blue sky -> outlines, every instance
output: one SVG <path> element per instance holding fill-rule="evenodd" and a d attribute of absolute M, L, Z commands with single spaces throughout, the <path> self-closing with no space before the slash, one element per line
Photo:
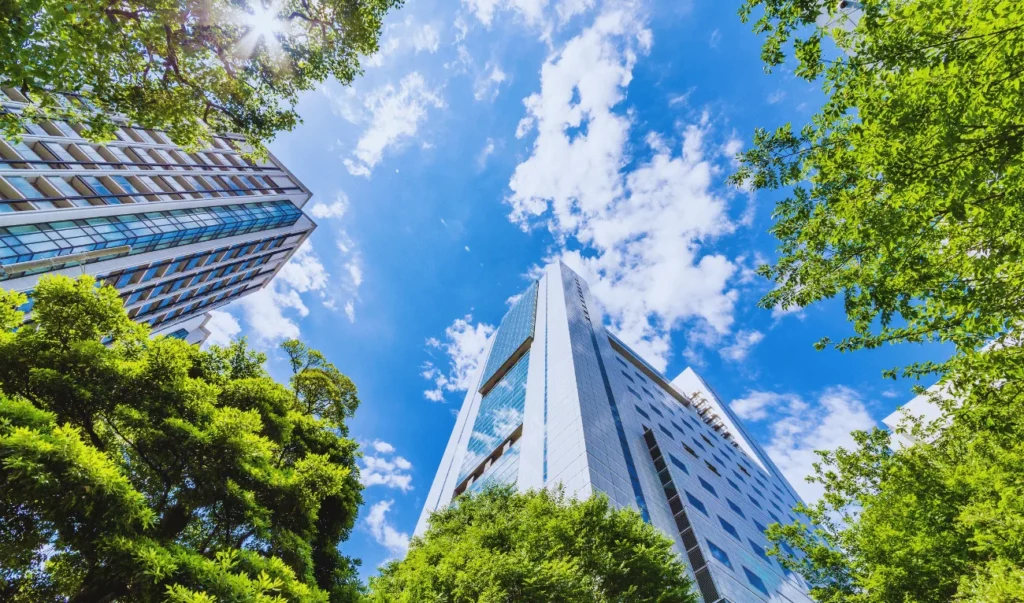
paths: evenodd
<path fill-rule="evenodd" d="M 784 69 L 766 76 L 759 59 L 760 42 L 736 16 L 737 2 L 593 0 L 419 0 L 389 16 L 379 53 L 350 88 L 331 82 L 301 98 L 302 125 L 272 142 L 271 149 L 315 194 L 307 208 L 321 224 L 307 245 L 266 290 L 230 306 L 213 320 L 214 342 L 241 335 L 272 351 L 281 339 L 296 335 L 327 354 L 359 387 L 362 403 L 350 430 L 364 445 L 365 507 L 345 553 L 364 559 L 364 576 L 405 548 L 487 336 L 538 265 L 560 257 L 588 280 L 613 330 L 671 378 L 692 365 L 746 421 L 806 499 L 817 493 L 803 481 L 817 449 L 847 442 L 850 429 L 868 428 L 911 397 L 911 383 L 882 381 L 881 370 L 934 356 L 942 350 L 900 347 L 848 354 L 812 349 L 815 339 L 850 333 L 838 301 L 799 311 L 761 310 L 755 304 L 769 286 L 752 269 L 773 257 L 770 210 L 781 195 L 734 190 L 725 184 L 736 152 L 748 146 L 755 128 L 805 122 L 822 100 L 819 92 Z M 274 374 L 284 378 L 280 355 L 275 353 Z"/>

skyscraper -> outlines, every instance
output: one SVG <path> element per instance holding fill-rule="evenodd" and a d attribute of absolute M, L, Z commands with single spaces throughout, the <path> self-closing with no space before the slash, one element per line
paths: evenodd
<path fill-rule="evenodd" d="M 189 154 L 169 141 L 164 134 L 123 123 L 112 142 L 100 146 L 81 138 L 81 128 L 55 120 L 31 125 L 18 143 L 0 139 L 0 287 L 31 293 L 41 274 L 91 274 L 120 290 L 131 318 L 151 325 L 155 333 L 176 336 L 197 344 L 205 339 L 209 311 L 264 287 L 316 227 L 301 211 L 311 193 L 274 157 L 256 164 L 240 155 L 240 139 L 229 135 L 215 137 L 211 148 Z M 3 111 L 22 111 L 30 101 L 15 89 L 5 88 L 0 95 Z M 69 96 L 66 102 L 81 102 Z"/>
<path fill-rule="evenodd" d="M 585 281 L 561 263 L 549 266 L 510 308 L 493 337 L 475 388 L 466 395 L 415 532 L 424 533 L 428 514 L 451 503 L 456 496 L 494 482 L 513 483 L 523 490 L 563 485 L 568 495 L 583 497 L 602 491 L 615 506 L 633 508 L 675 542 L 705 603 L 724 601 L 739 603 L 767 601 L 801 603 L 809 600 L 804 582 L 766 554 L 765 526 L 775 522 L 791 523 L 798 495 L 736 417 L 699 376 L 689 368 L 671 382 L 603 326 Z"/>

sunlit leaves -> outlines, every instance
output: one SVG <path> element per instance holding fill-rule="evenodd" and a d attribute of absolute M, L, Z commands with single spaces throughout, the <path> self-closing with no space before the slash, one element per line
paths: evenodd
<path fill-rule="evenodd" d="M 415 538 L 405 559 L 387 564 L 379 577 L 371 579 L 368 601 L 384 603 L 435 601 L 471 602 L 536 601 L 575 603 L 648 602 L 695 603 L 698 599 L 671 542 L 631 510 L 613 510 L 605 497 L 595 497 L 581 502 L 547 491 L 520 494 L 507 487 L 487 490 L 481 494 L 460 497 L 456 504 L 431 516 L 429 528 L 422 538 Z"/>
<path fill-rule="evenodd" d="M 346 85 L 360 72 L 360 57 L 376 52 L 382 19 L 388 10 L 401 4 L 401 0 L 122 0 L 116 3 L 105 0 L 8 0 L 0 4 L 0 86 L 15 88 L 36 104 L 0 114 L 0 136 L 18 138 L 27 122 L 58 118 L 84 127 L 83 134 L 96 141 L 112 140 L 116 124 L 111 117 L 119 114 L 144 127 L 166 131 L 177 144 L 191 148 L 207 143 L 214 132 L 240 133 L 257 153 L 279 131 L 291 129 L 300 120 L 293 107 L 299 94 L 332 77 Z"/>
<path fill-rule="evenodd" d="M 30 323 L 23 324 L 11 308 L 25 299 L 11 294 L 2 297 L 13 326 L 0 339 L 0 600 L 16 602 L 99 601 L 226 601 L 305 602 L 354 601 L 359 591 L 354 562 L 337 551 L 353 526 L 360 499 L 355 442 L 339 435 L 349 414 L 320 418 L 312 413 L 307 396 L 273 381 L 264 369 L 265 355 L 249 350 L 243 342 L 204 351 L 173 338 L 149 338 L 144 328 L 128 320 L 117 293 L 85 276 L 75 281 L 62 277 L 41 279 L 35 291 Z M 347 383 L 354 401 L 355 387 L 317 352 L 306 349 L 307 356 L 319 359 L 316 371 L 332 369 L 333 383 Z"/>

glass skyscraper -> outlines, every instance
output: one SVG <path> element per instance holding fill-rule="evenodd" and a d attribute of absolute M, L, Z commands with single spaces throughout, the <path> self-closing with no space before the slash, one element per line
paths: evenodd
<path fill-rule="evenodd" d="M 113 142 L 101 145 L 82 139 L 79 127 L 55 120 L 32 124 L 17 143 L 0 138 L 0 287 L 31 293 L 40 275 L 48 272 L 74 276 L 86 272 L 119 289 L 132 319 L 150 324 L 156 334 L 172 335 L 199 344 L 208 334 L 204 327 L 212 310 L 264 287 L 316 227 L 301 210 L 311 194 L 275 157 L 258 163 L 241 156 L 241 139 L 230 135 L 216 136 L 212 147 L 190 154 L 171 142 L 163 133 L 122 123 Z M 30 101 L 15 89 L 4 88 L 0 93 L 2 111 L 22 111 Z M 81 102 L 70 96 L 65 102 Z"/>
<path fill-rule="evenodd" d="M 429 513 L 450 504 L 456 496 L 496 482 L 511 483 L 524 490 L 563 485 L 567 494 L 583 497 L 602 491 L 615 506 L 633 508 L 675 542 L 704 603 L 809 602 L 806 584 L 766 554 L 765 527 L 775 522 L 791 523 L 798 496 L 764 451 L 708 385 L 690 368 L 670 381 L 604 328 L 586 283 L 564 264 L 553 264 L 514 302 L 493 337 L 475 389 L 467 394 L 426 501 L 416 532 L 423 533 Z"/>

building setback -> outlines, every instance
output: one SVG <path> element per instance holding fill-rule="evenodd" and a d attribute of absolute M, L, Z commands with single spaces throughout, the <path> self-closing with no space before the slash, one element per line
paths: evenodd
<path fill-rule="evenodd" d="M 585 497 L 600 491 L 616 506 L 633 508 L 674 541 L 704 602 L 810 602 L 805 583 L 766 554 L 765 526 L 795 520 L 792 508 L 800 499 L 786 479 L 713 390 L 690 368 L 670 381 L 604 328 L 586 283 L 562 263 L 552 265 L 514 302 L 493 337 L 475 389 L 467 394 L 415 530 L 422 535 L 430 513 L 447 505 L 461 493 L 478 490 L 490 483 L 514 483 L 521 490 L 563 486 L 570 496 Z"/>
<path fill-rule="evenodd" d="M 209 333 L 204 327 L 212 310 L 265 287 L 316 226 L 301 210 L 311 194 L 275 157 L 257 164 L 240 155 L 241 139 L 228 135 L 215 137 L 211 148 L 189 154 L 171 142 L 163 133 L 123 124 L 116 133 L 117 139 L 104 145 L 91 143 L 80 136 L 80 127 L 57 121 L 34 123 L 17 143 L 0 138 L 0 286 L 31 294 L 41 274 L 92 275 L 118 289 L 132 318 L 150 325 L 156 334 L 170 335 L 200 344 Z M 30 101 L 15 89 L 3 88 L 0 98 L 4 111 L 21 111 Z M 81 102 L 70 96 L 65 102 Z"/>

